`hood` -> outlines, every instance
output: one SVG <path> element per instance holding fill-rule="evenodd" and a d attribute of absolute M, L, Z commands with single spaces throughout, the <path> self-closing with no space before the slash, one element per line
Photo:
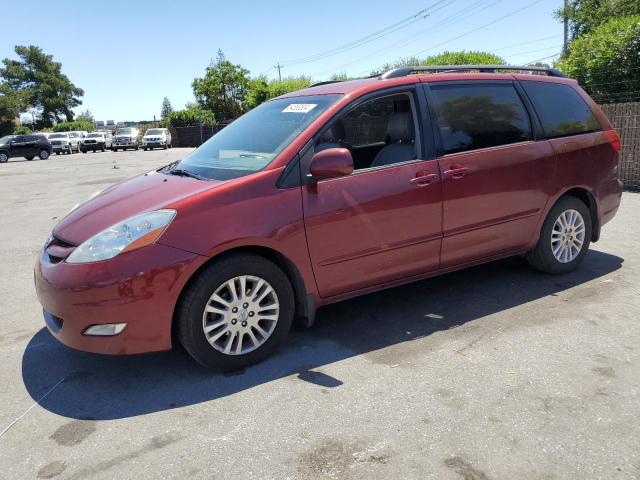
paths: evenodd
<path fill-rule="evenodd" d="M 145 139 L 164 138 L 167 136 L 163 133 L 160 134 L 154 134 L 146 135 L 142 138 Z"/>
<path fill-rule="evenodd" d="M 129 179 L 123 182 L 109 187 L 76 208 L 61 220 L 53 229 L 53 234 L 60 239 L 73 244 L 78 245 L 112 225 L 138 214 L 164 208 L 168 208 L 176 202 L 227 182 L 225 181 L 204 181 L 187 177 L 161 174 L 155 171 Z"/>

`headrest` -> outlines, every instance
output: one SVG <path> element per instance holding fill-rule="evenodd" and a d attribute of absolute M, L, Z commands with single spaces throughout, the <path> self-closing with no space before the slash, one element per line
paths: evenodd
<path fill-rule="evenodd" d="M 389 118 L 387 130 L 391 142 L 406 141 L 410 141 L 414 140 L 415 132 L 413 126 L 412 118 L 410 112 L 395 112 Z"/>
<path fill-rule="evenodd" d="M 321 135 L 321 142 L 336 142 L 340 140 L 344 140 L 346 135 L 344 127 L 341 121 L 337 121 Z"/>

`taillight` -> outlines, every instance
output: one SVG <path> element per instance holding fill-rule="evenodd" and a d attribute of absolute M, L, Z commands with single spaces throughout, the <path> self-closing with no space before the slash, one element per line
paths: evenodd
<path fill-rule="evenodd" d="M 615 130 L 608 130 L 604 132 L 606 136 L 607 139 L 615 151 L 618 152 L 621 150 L 621 143 L 620 138 L 618 134 Z"/>

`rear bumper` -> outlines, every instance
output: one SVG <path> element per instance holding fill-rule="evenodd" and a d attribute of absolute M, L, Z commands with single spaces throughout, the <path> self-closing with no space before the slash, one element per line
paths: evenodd
<path fill-rule="evenodd" d="M 598 215 L 600 227 L 601 227 L 612 219 L 616 214 L 621 201 L 623 189 L 623 182 L 616 178 L 612 178 L 612 179 L 602 184 L 597 192 L 598 204 Z"/>
<path fill-rule="evenodd" d="M 34 276 L 37 295 L 44 311 L 45 322 L 52 335 L 65 345 L 80 350 L 105 354 L 133 354 L 171 349 L 171 327 L 174 308 L 184 285 L 206 258 L 195 254 L 159 244 L 155 244 L 116 257 L 110 260 L 88 264 L 69 264 L 63 261 L 54 263 L 43 250 L 36 263 Z M 83 333 L 89 326 L 105 323 L 127 323 L 126 328 L 120 334 L 113 336 L 88 336 Z"/>

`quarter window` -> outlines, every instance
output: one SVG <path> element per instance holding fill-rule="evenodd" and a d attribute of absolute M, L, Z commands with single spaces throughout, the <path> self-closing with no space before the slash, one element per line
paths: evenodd
<path fill-rule="evenodd" d="M 576 91 L 568 85 L 546 82 L 522 81 L 522 86 L 529 97 L 541 121 L 546 136 L 550 138 L 592 132 L 601 128 L 586 102 L 582 99 Z"/>
<path fill-rule="evenodd" d="M 532 140 L 531 123 L 527 112 L 518 94 L 511 84 L 503 85 L 446 85 L 434 86 L 430 89 L 437 117 L 444 153 L 448 154 Z"/>

